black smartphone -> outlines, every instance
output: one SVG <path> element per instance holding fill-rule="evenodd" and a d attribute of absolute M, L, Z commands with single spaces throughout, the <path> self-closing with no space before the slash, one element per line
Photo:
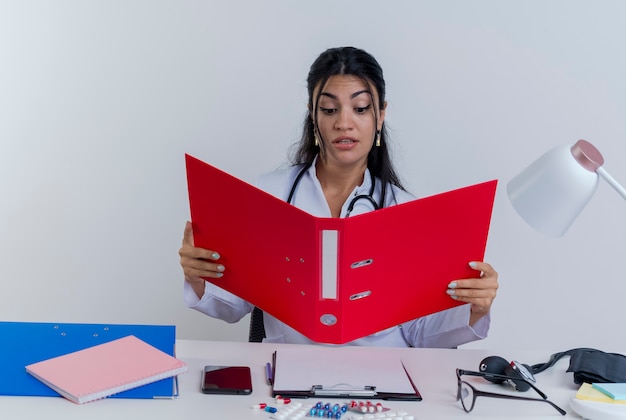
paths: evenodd
<path fill-rule="evenodd" d="M 247 395 L 252 393 L 252 384 L 250 368 L 247 366 L 219 366 L 209 365 L 204 367 L 202 382 L 202 392 L 206 394 L 232 394 Z"/>

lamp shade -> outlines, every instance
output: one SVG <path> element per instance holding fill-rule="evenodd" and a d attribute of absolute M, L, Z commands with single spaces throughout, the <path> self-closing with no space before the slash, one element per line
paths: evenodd
<path fill-rule="evenodd" d="M 548 236 L 562 236 L 567 230 L 593 195 L 598 184 L 599 175 L 596 171 L 601 167 L 604 162 L 602 155 L 592 144 L 584 140 L 580 140 L 574 144 L 556 147 L 543 155 L 510 181 L 507 186 L 507 192 L 512 205 L 524 220 L 535 229 Z"/>

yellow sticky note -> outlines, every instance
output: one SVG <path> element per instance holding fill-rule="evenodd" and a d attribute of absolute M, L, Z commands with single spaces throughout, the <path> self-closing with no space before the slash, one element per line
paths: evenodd
<path fill-rule="evenodd" d="M 591 401 L 607 403 L 616 404 L 626 405 L 626 400 L 615 400 L 610 397 L 602 392 L 594 388 L 591 384 L 587 383 L 583 383 L 576 394 L 576 398 L 580 400 L 584 400 Z"/>

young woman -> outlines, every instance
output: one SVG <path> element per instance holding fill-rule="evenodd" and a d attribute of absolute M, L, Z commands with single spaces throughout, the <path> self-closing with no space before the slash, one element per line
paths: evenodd
<path fill-rule="evenodd" d="M 384 123 L 386 114 L 385 85 L 382 69 L 374 57 L 362 50 L 351 47 L 332 48 L 321 54 L 312 65 L 307 79 L 309 99 L 302 137 L 294 154 L 291 168 L 270 173 L 261 177 L 256 186 L 318 217 L 347 217 L 406 202 L 415 199 L 402 186 L 391 162 L 387 145 L 387 134 Z M 446 293 L 452 298 L 469 304 L 410 321 L 349 343 L 349 345 L 431 347 L 453 347 L 486 337 L 489 327 L 490 309 L 498 288 L 497 273 L 488 263 L 474 261 L 468 262 L 476 271 L 476 278 L 452 280 Z M 251 304 L 202 279 L 202 277 L 220 278 L 227 269 L 220 262 L 219 249 L 209 250 L 194 247 L 191 223 L 187 222 L 180 254 L 180 262 L 185 276 L 184 297 L 187 306 L 230 323 L 237 322 L 254 308 Z M 266 342 L 311 343 L 309 339 L 265 312 L 264 317 Z"/>

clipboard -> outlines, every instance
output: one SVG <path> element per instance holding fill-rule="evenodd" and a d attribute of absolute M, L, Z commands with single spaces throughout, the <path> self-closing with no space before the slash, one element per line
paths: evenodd
<path fill-rule="evenodd" d="M 60 394 L 50 388 L 27 372 L 24 366 L 124 337 L 133 335 L 171 356 L 175 356 L 175 325 L 161 325 L 99 324 L 15 322 L 0 322 L 0 382 L 0 395 L 27 396 L 60 396 Z M 164 398 L 174 398 L 178 396 L 178 385 L 176 376 L 165 379 L 125 391 L 114 395 L 109 398 L 134 398 L 141 399 Z"/>
<path fill-rule="evenodd" d="M 222 278 L 205 279 L 262 309 L 314 341 L 320 343 L 343 344 L 411 320 L 463 304 L 450 298 L 445 292 L 451 280 L 476 277 L 477 273 L 467 265 L 472 260 L 483 261 L 497 182 L 490 181 L 347 218 L 319 218 L 189 155 L 185 155 L 190 209 L 195 246 L 218 251 L 226 270 Z"/>
<path fill-rule="evenodd" d="M 272 360 L 273 372 L 272 397 L 280 396 L 292 398 L 307 398 L 314 397 L 397 400 L 406 401 L 421 401 L 422 397 L 401 360 L 377 354 L 381 349 L 373 348 L 363 349 L 351 347 L 338 347 L 336 348 L 291 348 L 281 349 L 273 353 Z"/>

